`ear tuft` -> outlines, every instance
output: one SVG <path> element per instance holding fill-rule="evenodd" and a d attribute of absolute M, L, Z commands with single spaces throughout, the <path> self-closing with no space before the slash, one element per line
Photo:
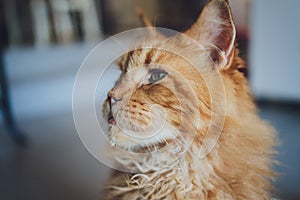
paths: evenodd
<path fill-rule="evenodd" d="M 143 23 L 144 26 L 149 27 L 154 27 L 150 20 L 149 19 L 145 14 L 144 10 L 138 6 L 137 5 L 135 9 L 137 14 Z"/>
<path fill-rule="evenodd" d="M 222 68 L 229 66 L 234 55 L 235 42 L 236 32 L 232 17 L 230 6 L 228 0 L 211 0 L 205 7 L 197 20 L 193 26 L 188 30 L 184 33 L 195 39 L 209 51 L 210 55 L 215 62 Z"/>
<path fill-rule="evenodd" d="M 145 14 L 144 10 L 138 6 L 136 6 L 135 10 L 140 19 L 145 27 L 147 27 L 149 31 L 148 32 L 150 37 L 160 38 L 161 39 L 165 38 L 162 34 L 158 32 L 152 23 L 149 19 Z"/>

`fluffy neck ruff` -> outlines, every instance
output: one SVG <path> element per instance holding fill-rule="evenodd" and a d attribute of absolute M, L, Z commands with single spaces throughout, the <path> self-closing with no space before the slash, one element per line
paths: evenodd
<path fill-rule="evenodd" d="M 159 169 L 155 169 L 150 172 L 133 174 L 127 173 L 116 173 L 108 189 L 107 199 L 183 199 L 270 199 L 270 193 L 272 189 L 270 182 L 276 176 L 271 167 L 275 162 L 271 159 L 274 154 L 273 147 L 276 143 L 273 129 L 254 115 L 250 119 L 255 125 L 242 122 L 238 124 L 232 119 L 227 117 L 224 129 L 218 143 L 210 154 L 203 158 L 199 158 L 199 145 L 196 140 L 187 152 L 171 165 Z"/>

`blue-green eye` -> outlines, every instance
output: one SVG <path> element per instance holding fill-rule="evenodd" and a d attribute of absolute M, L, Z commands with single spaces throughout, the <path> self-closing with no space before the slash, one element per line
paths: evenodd
<path fill-rule="evenodd" d="M 148 80 L 150 84 L 160 80 L 164 78 L 168 73 L 163 70 L 157 69 L 153 69 L 155 70 L 151 70 L 151 75 L 149 79 Z"/>

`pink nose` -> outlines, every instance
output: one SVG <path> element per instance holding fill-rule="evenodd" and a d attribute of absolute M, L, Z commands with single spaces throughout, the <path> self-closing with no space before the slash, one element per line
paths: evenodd
<path fill-rule="evenodd" d="M 110 97 L 110 103 L 113 104 L 117 102 L 118 100 L 114 97 Z"/>
<path fill-rule="evenodd" d="M 117 98 L 115 94 L 114 95 L 113 91 L 110 91 L 108 94 L 108 98 L 111 105 L 121 100 L 121 98 Z"/>

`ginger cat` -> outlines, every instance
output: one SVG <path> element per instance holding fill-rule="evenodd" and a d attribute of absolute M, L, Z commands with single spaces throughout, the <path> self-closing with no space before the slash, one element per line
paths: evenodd
<path fill-rule="evenodd" d="M 276 176 L 272 168 L 275 162 L 273 158 L 277 141 L 275 130 L 259 118 L 256 107 L 253 101 L 247 80 L 243 73 L 246 67 L 239 54 L 235 39 L 236 33 L 228 0 L 210 0 L 193 26 L 182 34 L 167 37 L 154 33 L 160 42 L 144 41 L 139 45 L 152 48 L 141 48 L 131 51 L 122 57 L 119 65 L 122 73 L 119 79 L 108 95 L 108 99 L 105 104 L 107 119 L 110 125 L 108 137 L 116 147 L 130 151 L 141 153 L 149 152 L 138 161 L 130 163 L 119 161 L 129 168 L 136 168 L 139 172 L 115 172 L 107 189 L 106 199 L 168 199 L 173 200 L 206 199 L 210 200 L 229 199 L 271 199 L 273 190 L 272 183 Z M 166 163 L 177 155 L 174 151 L 183 139 L 187 141 L 188 149 L 172 162 Z M 151 155 L 157 148 L 162 150 L 158 156 L 158 161 L 166 164 L 159 168 L 154 168 L 158 162 L 149 167 L 146 162 L 151 163 Z M 147 25 L 151 26 L 149 20 L 142 16 Z M 122 153 L 115 155 L 122 160 Z M 162 123 L 164 121 L 162 129 L 157 129 Z M 147 137 L 146 141 L 138 137 Z M 152 105 L 159 105 L 158 109 Z M 127 130 L 131 134 L 124 134 Z M 154 130 L 155 134 L 151 135 Z"/>

